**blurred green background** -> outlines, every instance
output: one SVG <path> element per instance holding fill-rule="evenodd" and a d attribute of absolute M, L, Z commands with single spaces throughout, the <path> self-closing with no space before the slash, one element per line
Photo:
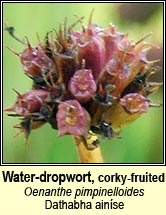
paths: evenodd
<path fill-rule="evenodd" d="M 119 31 L 128 32 L 130 40 L 136 40 L 150 32 L 153 32 L 152 36 L 146 40 L 150 42 L 159 45 L 162 49 L 153 49 L 149 54 L 149 58 L 155 59 L 161 58 L 161 67 L 162 65 L 163 18 L 162 3 L 122 3 L 124 4 L 116 3 L 3 3 L 3 21 L 7 20 L 10 25 L 15 27 L 17 35 L 21 38 L 27 35 L 32 45 L 37 45 L 36 31 L 43 39 L 47 31 L 58 28 L 59 24 L 63 22 L 66 16 L 68 21 L 69 26 L 77 20 L 73 15 L 84 16 L 84 22 L 87 23 L 90 12 L 94 7 L 95 11 L 92 21 L 100 26 L 106 27 L 111 22 L 117 26 Z M 121 131 L 121 139 L 101 140 L 101 149 L 106 163 L 163 163 L 163 112 L 162 108 L 151 108 L 149 111 L 136 121 Z M 16 118 L 9 117 L 4 112 L 3 125 L 3 163 L 78 163 L 79 161 L 72 137 L 68 136 L 58 138 L 56 131 L 51 129 L 50 125 L 45 125 L 39 129 L 31 132 L 28 144 L 24 144 L 24 135 L 22 134 L 15 138 L 16 130 L 12 127 L 20 121 Z M 22 93 L 31 88 L 31 80 L 26 77 L 23 71 L 19 58 L 4 47 L 3 54 L 3 106 L 6 107 L 14 103 L 16 96 L 12 89 L 13 88 Z M 21 51 L 25 48 L 11 37 L 5 30 L 3 33 L 3 43 L 17 51 Z M 150 97 L 156 102 L 162 102 L 163 98 L 162 88 L 158 92 Z M 162 81 L 163 71 L 153 77 L 153 80 Z M 81 29 L 79 24 L 75 27 Z"/>

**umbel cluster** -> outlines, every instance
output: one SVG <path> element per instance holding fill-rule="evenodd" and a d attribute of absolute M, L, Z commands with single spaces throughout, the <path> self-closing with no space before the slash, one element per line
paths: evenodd
<path fill-rule="evenodd" d="M 129 39 L 127 34 L 120 33 L 113 24 L 109 24 L 105 29 L 97 25 L 92 23 L 92 13 L 86 28 L 83 23 L 82 18 L 78 18 L 77 22 L 70 27 L 67 27 L 66 19 L 60 26 L 58 31 L 53 30 L 47 33 L 43 41 L 38 37 L 39 42 L 36 46 L 32 46 L 26 37 L 26 48 L 21 52 L 17 52 L 8 47 L 12 51 L 19 56 L 23 69 L 27 77 L 32 79 L 32 88 L 25 93 L 21 93 L 14 89 L 17 95 L 16 103 L 4 110 L 10 112 L 8 116 L 18 116 L 22 122 L 14 126 L 19 129 L 18 133 L 24 132 L 26 141 L 32 129 L 38 128 L 44 124 L 49 123 L 53 129 L 58 129 L 58 136 L 67 135 L 80 136 L 86 139 L 90 133 L 100 134 L 105 137 L 110 138 L 118 136 L 121 129 L 139 117 L 144 113 L 147 112 L 149 107 L 154 105 L 148 97 L 148 95 L 157 91 L 161 83 L 149 82 L 148 78 L 158 71 L 158 67 L 154 65 L 156 61 L 149 61 L 146 57 L 149 50 L 153 45 L 144 41 L 149 34 L 145 36 L 135 43 Z M 9 33 L 18 40 L 20 40 L 14 35 L 13 27 L 6 27 Z M 75 31 L 74 29 L 75 24 L 81 25 L 81 31 Z"/>

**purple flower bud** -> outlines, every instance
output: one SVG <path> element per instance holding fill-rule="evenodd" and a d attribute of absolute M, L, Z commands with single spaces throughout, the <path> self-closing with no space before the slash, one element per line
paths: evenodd
<path fill-rule="evenodd" d="M 124 34 L 119 33 L 116 29 L 114 25 L 110 24 L 108 28 L 104 30 L 104 32 L 102 36 L 103 39 L 105 44 L 105 64 L 107 64 L 109 60 L 110 60 L 113 58 L 114 52 L 115 54 L 118 50 L 118 44 L 122 39 L 124 36 Z"/>
<path fill-rule="evenodd" d="M 69 89 L 76 99 L 81 102 L 86 102 L 90 100 L 96 91 L 96 84 L 93 77 L 92 72 L 90 69 L 80 69 L 82 70 L 77 70 L 74 74 L 69 83 Z"/>
<path fill-rule="evenodd" d="M 87 111 L 81 106 L 77 100 L 68 100 L 64 102 L 60 104 L 59 103 L 58 110 L 56 117 L 58 125 L 58 135 L 61 136 L 66 135 L 64 134 L 81 135 L 87 135 L 89 129 L 90 123 L 90 117 Z"/>
<path fill-rule="evenodd" d="M 97 36 L 96 37 L 92 36 L 91 36 L 85 41 L 80 41 L 78 44 L 78 56 L 80 60 L 85 59 L 87 67 L 88 68 L 92 70 L 93 74 L 95 81 L 99 75 L 101 71 L 104 66 L 105 58 L 105 49 L 104 44 L 102 39 Z"/>
<path fill-rule="evenodd" d="M 141 95 L 137 93 L 131 93 L 124 96 L 124 97 L 120 99 L 120 104 L 124 107 L 126 111 L 133 114 L 136 113 L 142 113 L 147 112 L 149 105 L 147 99 Z"/>
<path fill-rule="evenodd" d="M 78 47 L 78 58 L 81 63 L 83 58 L 84 60 L 85 58 L 87 68 L 91 69 L 95 80 L 96 80 L 99 74 L 104 66 L 105 60 L 105 47 L 103 39 L 96 32 L 98 28 L 90 23 L 89 22 L 89 26 L 85 29 L 85 28 L 81 31 L 83 32 L 73 32 L 72 38 L 76 40 Z"/>
<path fill-rule="evenodd" d="M 45 90 L 39 89 L 34 89 L 29 91 L 24 94 L 21 94 L 17 92 L 18 95 L 16 103 L 12 106 L 5 109 L 6 111 L 10 111 L 14 112 L 19 115 L 23 116 L 27 116 L 30 112 L 31 113 L 41 110 L 40 109 L 44 100 L 48 97 L 50 92 Z"/>
<path fill-rule="evenodd" d="M 52 65 L 54 65 L 53 61 L 46 55 L 44 51 L 40 46 L 35 47 L 31 47 L 30 44 L 21 54 L 21 63 L 22 61 L 24 71 L 29 75 L 33 76 L 31 77 L 38 76 L 42 76 L 42 70 L 50 70 L 48 69 L 55 67 Z"/>

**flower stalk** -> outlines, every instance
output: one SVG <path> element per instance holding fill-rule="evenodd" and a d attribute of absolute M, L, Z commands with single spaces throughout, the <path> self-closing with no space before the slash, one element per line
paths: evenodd
<path fill-rule="evenodd" d="M 86 139 L 79 136 L 74 136 L 74 139 L 76 147 L 78 153 L 79 159 L 81 163 L 104 163 L 104 162 L 102 154 L 100 147 L 96 147 L 95 149 L 91 150 L 90 151 L 87 147 L 88 143 L 87 144 Z"/>

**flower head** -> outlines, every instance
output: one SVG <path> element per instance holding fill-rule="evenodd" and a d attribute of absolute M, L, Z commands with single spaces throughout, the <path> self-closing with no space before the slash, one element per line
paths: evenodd
<path fill-rule="evenodd" d="M 28 42 L 28 47 L 19 55 L 25 72 L 33 79 L 33 89 L 23 95 L 19 94 L 15 103 L 12 107 L 5 109 L 8 111 L 13 111 L 24 118 L 21 125 L 22 130 L 28 131 L 33 128 L 36 122 L 45 123 L 49 123 L 54 129 L 58 129 L 59 136 L 67 134 L 86 137 L 90 129 L 94 132 L 101 134 L 105 137 L 111 138 L 116 136 L 120 132 L 121 128 L 135 120 L 148 110 L 150 101 L 147 97 L 158 89 L 161 83 L 149 82 L 148 78 L 155 73 L 154 66 L 155 61 L 148 61 L 146 55 L 152 45 L 144 42 L 147 36 L 145 36 L 135 43 L 130 40 L 127 34 L 119 32 L 113 24 L 109 24 L 108 27 L 104 28 L 92 23 L 92 13 L 87 27 L 82 24 L 82 20 L 78 20 L 82 25 L 81 31 L 76 31 L 72 28 L 67 29 L 65 20 L 64 25 L 61 25 L 55 36 L 53 32 L 47 33 L 46 37 L 43 43 L 32 48 Z"/>

